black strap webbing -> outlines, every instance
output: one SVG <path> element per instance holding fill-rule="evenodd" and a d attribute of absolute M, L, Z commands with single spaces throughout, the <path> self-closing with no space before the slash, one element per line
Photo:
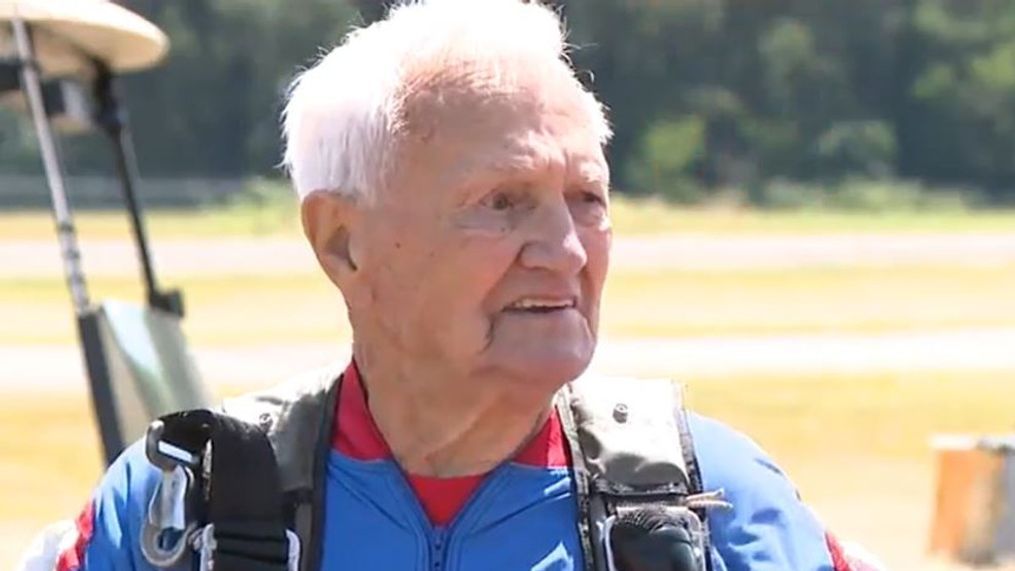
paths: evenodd
<path fill-rule="evenodd" d="M 689 494 L 700 494 L 705 491 L 698 461 L 694 446 L 694 442 L 688 422 L 688 416 L 685 410 L 681 409 L 675 412 L 676 423 L 680 434 L 681 445 L 688 477 Z M 705 508 L 693 510 L 707 530 L 708 528 L 708 515 Z M 712 571 L 714 567 L 711 551 L 706 551 L 705 560 L 707 571 Z"/>
<path fill-rule="evenodd" d="M 287 571 L 289 551 L 284 503 L 275 455 L 266 434 L 260 427 L 223 415 L 206 410 L 196 410 L 169 415 L 161 419 L 165 427 L 162 440 L 187 450 L 200 457 L 207 443 L 211 444 L 209 481 L 203 483 L 203 496 L 208 502 L 195 511 L 203 516 L 203 523 L 214 524 L 215 549 L 213 558 L 215 571 Z"/>

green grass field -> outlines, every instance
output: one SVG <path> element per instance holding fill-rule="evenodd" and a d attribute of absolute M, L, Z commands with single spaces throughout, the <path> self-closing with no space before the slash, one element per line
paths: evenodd
<path fill-rule="evenodd" d="M 927 440 L 939 432 L 998 433 L 1015 428 L 1015 371 L 944 371 L 801 374 L 790 370 L 776 374 L 688 379 L 691 405 L 752 435 L 787 470 L 805 497 L 834 529 L 879 553 L 898 571 L 932 568 L 923 557 L 934 495 L 934 459 Z M 783 269 L 649 270 L 620 269 L 611 274 L 604 300 L 603 330 L 610 337 L 762 336 L 776 334 L 867 333 L 1015 326 L 1015 265 L 975 266 L 955 263 L 878 267 L 800 267 Z M 0 491 L 0 568 L 12 568 L 15 557 L 40 524 L 77 513 L 99 474 L 98 446 L 89 407 L 82 394 L 35 393 L 26 388 L 5 391 L 0 411 Z M 341 300 L 327 281 L 315 274 L 267 275 L 183 277 L 171 284 L 185 290 L 189 314 L 184 325 L 193 346 L 230 346 L 348 340 L 350 334 Z M 815 234 L 869 232 L 873 233 L 1015 231 L 1015 213 L 859 214 L 678 210 L 651 203 L 618 200 L 614 212 L 618 234 L 667 233 L 776 234 L 805 238 Z M 69 301 L 60 278 L 0 280 L 0 345 L 75 344 Z M 149 219 L 155 240 L 177 237 L 297 236 L 293 207 L 276 206 L 260 211 L 245 207 L 198 213 L 156 212 Z M 42 213 L 0 214 L 0 241 L 54 239 L 49 219 Z M 88 213 L 77 220 L 84 237 L 121 239 L 127 232 L 120 214 Z M 134 276 L 91 279 L 93 297 L 141 298 Z"/>
<path fill-rule="evenodd" d="M 763 211 L 732 208 L 676 208 L 657 201 L 614 196 L 611 208 L 615 231 L 622 235 L 644 235 L 670 233 L 742 234 L 746 233 L 808 235 L 848 232 L 940 232 L 1009 231 L 1015 228 L 1015 211 L 982 211 L 946 210 L 925 212 L 905 211 L 881 213 L 812 210 L 790 211 Z M 276 198 L 260 206 L 249 204 L 222 206 L 200 211 L 162 210 L 149 212 L 145 220 L 153 238 L 193 237 L 298 235 L 300 231 L 295 200 Z M 54 234 L 50 215 L 47 211 L 0 212 L 0 240 L 25 239 L 51 239 Z M 122 212 L 84 212 L 77 216 L 76 224 L 81 236 L 95 238 L 122 238 L 129 235 L 126 217 Z"/>

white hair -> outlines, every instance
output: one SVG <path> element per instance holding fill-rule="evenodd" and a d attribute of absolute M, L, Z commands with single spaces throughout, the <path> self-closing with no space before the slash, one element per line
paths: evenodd
<path fill-rule="evenodd" d="M 397 134 L 403 122 L 402 113 L 422 75 L 434 78 L 462 68 L 465 62 L 471 70 L 484 69 L 486 84 L 502 80 L 513 69 L 529 69 L 532 64 L 564 68 L 585 101 L 592 129 L 604 145 L 612 135 L 602 105 L 576 81 L 568 60 L 564 28 L 557 14 L 543 5 L 515 0 L 412 0 L 394 7 L 383 21 L 350 32 L 338 46 L 294 80 L 282 118 L 286 146 L 283 160 L 301 200 L 314 190 L 326 190 L 368 200 L 383 186 L 394 159 Z"/>

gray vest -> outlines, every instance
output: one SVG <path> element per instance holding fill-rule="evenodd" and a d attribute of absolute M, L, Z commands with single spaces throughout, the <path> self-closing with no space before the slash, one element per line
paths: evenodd
<path fill-rule="evenodd" d="M 555 403 L 571 453 L 573 477 L 581 516 L 578 525 L 585 561 L 585 571 L 607 571 L 603 545 L 604 524 L 611 515 L 640 506 L 666 504 L 693 509 L 702 522 L 710 497 L 701 500 L 703 489 L 684 410 L 681 385 L 668 380 L 582 378 L 564 387 L 557 395 Z M 304 545 L 300 571 L 317 571 L 320 566 L 324 512 L 325 466 L 334 427 L 336 401 L 345 364 L 335 364 L 266 391 L 225 401 L 225 413 L 265 429 L 273 446 L 279 466 L 282 487 L 292 504 L 294 530 Z"/>

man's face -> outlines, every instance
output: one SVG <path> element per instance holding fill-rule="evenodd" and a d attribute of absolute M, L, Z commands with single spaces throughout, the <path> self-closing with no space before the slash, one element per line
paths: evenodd
<path fill-rule="evenodd" d="M 406 139 L 399 153 L 399 169 L 374 205 L 366 208 L 356 231 L 363 251 L 361 309 L 353 308 L 353 320 L 364 318 L 372 322 L 367 334 L 416 363 L 439 362 L 466 376 L 499 378 L 553 388 L 579 375 L 589 363 L 595 347 L 601 293 L 607 270 L 611 236 L 608 214 L 608 167 L 578 91 L 569 82 L 540 80 L 506 94 L 481 97 L 467 89 L 443 89 L 417 98 L 407 113 Z"/>

